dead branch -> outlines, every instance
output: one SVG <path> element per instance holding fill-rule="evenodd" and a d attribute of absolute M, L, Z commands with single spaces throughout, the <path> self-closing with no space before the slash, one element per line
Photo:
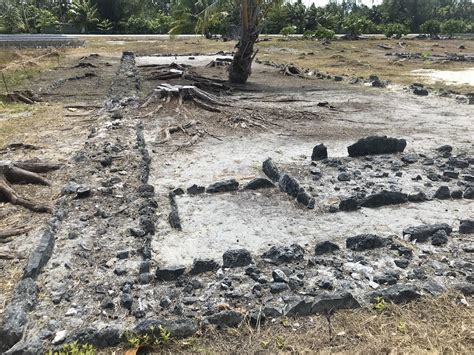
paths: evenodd
<path fill-rule="evenodd" d="M 4 231 L 0 231 L 0 241 L 15 236 L 28 232 L 31 228 L 28 228 L 23 226 L 23 227 L 14 228 L 5 230 Z"/>

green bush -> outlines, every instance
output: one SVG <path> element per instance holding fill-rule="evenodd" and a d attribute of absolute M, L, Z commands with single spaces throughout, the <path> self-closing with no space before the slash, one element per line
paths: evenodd
<path fill-rule="evenodd" d="M 321 26 L 314 31 L 314 37 L 318 39 L 319 40 L 333 40 L 335 37 L 335 33 L 334 31 Z"/>
<path fill-rule="evenodd" d="M 386 37 L 389 38 L 393 37 L 400 38 L 404 35 L 405 35 L 409 33 L 409 28 L 405 25 L 401 23 L 389 23 L 383 26 L 383 32 Z"/>
<path fill-rule="evenodd" d="M 40 9 L 39 11 L 37 23 L 36 22 L 38 32 L 42 32 L 47 28 L 49 28 L 59 26 L 59 22 L 57 18 L 54 14 L 49 11 L 44 9 Z"/>
<path fill-rule="evenodd" d="M 126 24 L 126 29 L 128 33 L 137 34 L 159 34 L 166 33 L 169 31 L 171 24 L 171 17 L 161 14 L 152 19 L 142 16 L 136 16 L 134 15 L 129 18 Z"/>
<path fill-rule="evenodd" d="M 6 2 L 4 3 L 0 3 L 0 25 L 6 33 L 15 33 L 24 32 L 25 28 L 18 8 Z"/>
<path fill-rule="evenodd" d="M 464 21 L 460 20 L 451 19 L 446 21 L 441 25 L 441 33 L 445 34 L 451 37 L 453 34 L 458 33 L 464 33 L 468 28 L 467 24 Z"/>
<path fill-rule="evenodd" d="M 349 37 L 356 37 L 364 33 L 370 33 L 375 32 L 376 26 L 371 20 L 366 17 L 359 16 L 356 14 L 350 14 L 343 19 L 342 28 Z"/>
<path fill-rule="evenodd" d="M 133 15 L 127 20 L 126 25 L 126 29 L 128 33 L 135 34 L 144 34 L 149 33 L 150 25 L 150 24 L 149 20 L 141 16 L 137 16 Z"/>
<path fill-rule="evenodd" d="M 283 28 L 282 28 L 280 32 L 280 34 L 284 36 L 285 37 L 290 37 L 288 36 L 296 33 L 296 30 L 294 26 L 287 26 Z"/>
<path fill-rule="evenodd" d="M 439 21 L 435 20 L 429 20 L 425 22 L 420 26 L 420 28 L 421 32 L 433 36 L 439 35 L 441 31 L 441 25 Z"/>

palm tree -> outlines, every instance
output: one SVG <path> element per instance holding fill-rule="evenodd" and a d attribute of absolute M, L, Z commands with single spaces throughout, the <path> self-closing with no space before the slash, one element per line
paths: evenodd
<path fill-rule="evenodd" d="M 71 16 L 71 21 L 79 25 L 81 29 L 81 33 L 86 33 L 90 25 L 94 25 L 98 23 L 98 11 L 97 6 L 92 4 L 91 0 L 74 0 L 69 11 L 69 15 Z"/>
<path fill-rule="evenodd" d="M 251 66 L 255 56 L 254 45 L 263 27 L 265 18 L 269 10 L 273 7 L 281 6 L 283 0 L 235 0 L 241 11 L 241 36 L 237 46 L 237 50 L 235 54 L 229 70 L 229 80 L 234 83 L 245 83 L 251 74 Z"/>
<path fill-rule="evenodd" d="M 269 10 L 274 7 L 279 6 L 285 1 L 282 0 L 234 0 L 234 5 L 239 7 L 241 15 L 241 34 L 240 39 L 236 47 L 237 49 L 232 62 L 229 68 L 229 80 L 234 83 L 245 83 L 251 74 L 251 65 L 256 54 L 254 49 L 254 45 L 263 27 L 265 18 Z M 200 13 L 200 18 L 205 22 L 222 9 L 222 7 L 229 4 L 229 0 L 214 0 Z M 203 0 L 197 2 L 203 5 Z"/>

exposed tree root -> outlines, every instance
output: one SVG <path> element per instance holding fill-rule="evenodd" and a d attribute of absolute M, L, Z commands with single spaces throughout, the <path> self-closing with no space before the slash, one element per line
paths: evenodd
<path fill-rule="evenodd" d="M 29 104 L 33 104 L 36 102 L 40 102 L 42 101 L 40 97 L 29 90 L 26 90 L 22 91 L 15 91 L 12 93 L 0 96 L 2 100 L 8 102 L 15 102 Z"/>
<path fill-rule="evenodd" d="M 190 85 L 185 86 L 181 85 L 172 85 L 164 83 L 160 85 L 150 94 L 146 100 L 139 108 L 145 108 L 153 103 L 163 101 L 169 102 L 173 99 L 177 99 L 180 104 L 184 101 L 193 101 L 199 106 L 207 110 L 215 112 L 221 112 L 216 106 L 226 106 L 217 97 L 198 88 L 198 87 Z"/>
<path fill-rule="evenodd" d="M 225 67 L 229 66 L 232 62 L 232 58 L 216 58 L 216 60 L 212 60 L 211 62 L 206 65 L 206 67 L 210 68 L 217 67 Z"/>
<path fill-rule="evenodd" d="M 281 69 L 281 72 L 286 76 L 294 76 L 302 78 L 306 78 L 306 76 L 301 68 L 298 67 L 294 65 L 285 65 L 283 69 Z"/>
<path fill-rule="evenodd" d="M 43 203 L 38 202 L 19 196 L 15 190 L 9 184 L 35 184 L 48 186 L 52 185 L 49 181 L 38 174 L 58 169 L 60 166 L 56 164 L 49 164 L 36 161 L 16 162 L 1 160 L 0 163 L 0 200 L 9 202 L 12 204 L 22 206 L 35 212 L 50 212 L 52 211 L 51 207 Z"/>
<path fill-rule="evenodd" d="M 201 122 L 193 120 L 183 125 L 176 125 L 167 127 L 160 130 L 160 133 L 164 135 L 164 139 L 160 141 L 156 142 L 156 144 L 163 144 L 169 141 L 171 137 L 171 134 L 174 133 L 181 131 L 186 134 L 187 134 L 186 129 L 188 129 L 195 126 Z"/>
<path fill-rule="evenodd" d="M 153 116 L 157 114 L 163 107 L 163 105 L 159 105 L 157 108 L 152 111 L 148 113 L 143 115 L 136 116 L 133 118 L 139 119 L 148 118 Z"/>

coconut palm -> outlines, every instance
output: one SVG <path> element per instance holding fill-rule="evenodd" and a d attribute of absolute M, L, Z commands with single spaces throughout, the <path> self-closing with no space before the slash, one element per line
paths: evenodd
<path fill-rule="evenodd" d="M 90 25 L 96 25 L 98 22 L 98 10 L 96 5 L 89 0 L 74 0 L 71 6 L 69 11 L 69 15 L 71 18 L 71 22 L 75 23 L 81 27 L 81 33 L 86 33 Z"/>
<path fill-rule="evenodd" d="M 237 50 L 235 54 L 229 70 L 229 81 L 236 83 L 245 83 L 251 74 L 251 66 L 255 56 L 254 45 L 263 27 L 265 18 L 269 10 L 273 7 L 281 6 L 284 0 L 235 0 L 236 5 L 240 7 L 241 15 L 241 36 L 237 46 Z"/>
<path fill-rule="evenodd" d="M 254 45 L 263 27 L 265 18 L 269 10 L 274 7 L 279 6 L 285 1 L 281 0 L 234 0 L 234 6 L 239 7 L 241 15 L 241 34 L 240 39 L 236 47 L 237 49 L 232 62 L 229 68 L 229 80 L 234 83 L 245 83 L 251 74 L 251 67 L 255 54 Z M 229 5 L 229 0 L 214 0 L 201 12 L 200 17 L 204 23 L 222 9 Z M 203 5 L 203 0 L 197 2 Z"/>

